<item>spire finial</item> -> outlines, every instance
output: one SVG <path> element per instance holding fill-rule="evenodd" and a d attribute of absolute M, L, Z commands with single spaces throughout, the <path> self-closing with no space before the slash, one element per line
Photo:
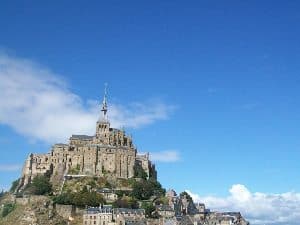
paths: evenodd
<path fill-rule="evenodd" d="M 103 113 L 103 119 L 106 120 L 107 120 L 107 109 L 108 111 L 107 106 L 107 87 L 108 85 L 109 84 L 105 83 L 104 94 L 102 105 L 102 109 L 101 110 Z"/>

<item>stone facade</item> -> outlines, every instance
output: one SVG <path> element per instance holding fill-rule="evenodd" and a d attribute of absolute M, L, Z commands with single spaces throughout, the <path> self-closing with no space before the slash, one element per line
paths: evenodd
<path fill-rule="evenodd" d="M 148 176 L 156 177 L 155 166 L 150 162 L 148 154 L 142 155 L 137 155 L 137 150 L 134 145 L 131 137 L 127 135 L 124 130 L 116 129 L 111 127 L 106 115 L 107 110 L 106 97 L 105 97 L 102 110 L 104 113 L 103 118 L 96 122 L 96 132 L 94 136 L 82 135 L 72 135 L 69 140 L 69 144 L 55 144 L 49 153 L 43 154 L 30 154 L 27 159 L 24 166 L 20 183 L 19 190 L 31 181 L 35 176 L 47 174 L 51 176 L 51 180 L 53 184 L 60 184 L 65 176 L 69 174 L 78 175 L 99 176 L 97 177 L 106 176 L 117 178 L 122 178 L 126 179 L 134 177 L 134 167 L 136 163 L 141 164 Z"/>
<path fill-rule="evenodd" d="M 103 207 L 95 208 L 91 208 L 87 209 L 83 216 L 83 224 L 86 225 L 115 225 L 115 223 L 113 223 L 113 210 L 111 206 L 101 206 Z"/>
<path fill-rule="evenodd" d="M 158 205 L 157 207 L 156 205 L 156 210 L 159 216 L 167 219 L 174 218 L 175 216 L 175 211 L 171 206 L 167 205 Z"/>
<path fill-rule="evenodd" d="M 244 219 L 239 212 L 213 212 L 208 214 L 206 219 L 203 225 L 249 225 L 249 222 Z"/>
<path fill-rule="evenodd" d="M 91 207 L 87 209 L 86 210 L 83 215 L 83 224 L 86 225 L 131 225 L 142 224 L 146 225 L 145 215 L 145 211 L 142 209 L 137 209 L 117 208 L 113 209 L 112 206 L 108 205 L 103 205 L 105 206 L 95 207 Z"/>
<path fill-rule="evenodd" d="M 114 190 L 107 188 L 103 188 L 101 189 L 97 189 L 96 191 L 101 194 L 102 194 L 102 195 L 107 202 L 113 202 L 117 200 L 118 198 L 118 197 Z"/>

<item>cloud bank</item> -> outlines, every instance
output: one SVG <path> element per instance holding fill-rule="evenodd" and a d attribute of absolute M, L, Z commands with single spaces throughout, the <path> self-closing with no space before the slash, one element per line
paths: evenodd
<path fill-rule="evenodd" d="M 290 192 L 279 194 L 272 194 L 256 192 L 254 193 L 250 192 L 244 185 L 236 184 L 231 187 L 229 191 L 230 195 L 224 198 L 212 196 L 200 196 L 197 194 L 195 194 L 188 190 L 187 191 L 193 198 L 195 202 L 201 202 L 205 203 L 207 207 L 213 210 L 220 211 L 240 211 L 246 218 L 251 224 L 264 225 L 298 225 L 300 220 L 300 193 Z"/>
<path fill-rule="evenodd" d="M 151 161 L 160 162 L 168 163 L 171 162 L 176 162 L 180 160 L 180 156 L 178 151 L 172 150 L 166 150 L 168 151 L 152 152 L 150 153 L 150 157 Z"/>
<path fill-rule="evenodd" d="M 0 124 L 6 125 L 12 128 L 17 132 L 34 140 L 39 140 L 51 143 L 58 142 L 65 142 L 71 134 L 94 134 L 95 130 L 95 123 L 99 117 L 100 113 L 99 102 L 92 100 L 85 101 L 76 94 L 70 91 L 65 81 L 62 77 L 39 65 L 27 60 L 10 57 L 4 54 L 0 54 Z M 174 107 L 158 101 L 142 102 L 130 103 L 127 105 L 109 104 L 109 116 L 112 126 L 117 127 L 127 127 L 136 128 L 154 123 L 155 121 L 167 119 Z"/>
<path fill-rule="evenodd" d="M 0 164 L 0 172 L 13 172 L 18 171 L 20 170 L 22 166 L 18 164 Z"/>

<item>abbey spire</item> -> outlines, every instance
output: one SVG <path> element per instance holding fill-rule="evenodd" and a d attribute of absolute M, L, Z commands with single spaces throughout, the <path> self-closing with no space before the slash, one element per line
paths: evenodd
<path fill-rule="evenodd" d="M 103 98 L 101 111 L 103 112 L 103 120 L 105 121 L 109 120 L 107 118 L 107 113 L 108 109 L 107 104 L 107 83 L 105 83 L 104 93 L 104 97 Z"/>

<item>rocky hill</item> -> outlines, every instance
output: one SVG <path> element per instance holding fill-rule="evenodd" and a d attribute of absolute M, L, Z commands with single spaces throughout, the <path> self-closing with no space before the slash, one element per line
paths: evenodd
<path fill-rule="evenodd" d="M 55 144 L 49 153 L 43 154 L 30 154 L 24 165 L 20 179 L 14 182 L 9 193 L 1 194 L 0 205 L 0 225 L 61 225 L 66 224 L 75 225 L 84 224 L 125 225 L 134 223 L 146 225 L 182 225 L 195 224 L 199 225 L 222 224 L 248 225 L 239 213 L 213 213 L 206 209 L 204 204 L 194 204 L 193 200 L 186 191 L 178 195 L 172 190 L 167 192 L 158 181 L 155 166 L 149 159 L 149 154 L 138 155 L 131 136 L 125 134 L 125 131 L 111 128 L 106 116 L 107 110 L 106 95 L 102 106 L 103 118 L 96 123 L 96 136 L 78 135 L 73 135 L 68 144 Z M 102 212 L 106 221 L 109 213 L 110 220 L 103 223 Z M 117 223 L 116 219 L 122 219 Z"/>
<path fill-rule="evenodd" d="M 64 218 L 64 217 L 60 215 L 62 212 L 56 209 L 53 204 L 51 199 L 46 196 L 32 196 L 25 198 L 20 198 L 16 199 L 14 195 L 8 193 L 3 197 L 1 198 L 0 203 L 0 210 L 1 214 L 0 219 L 0 225 L 64 225 L 68 224 L 68 218 Z M 82 216 L 78 216 L 69 224 L 78 225 L 82 225 Z M 3 217 L 4 208 L 11 204 L 13 207 L 12 212 L 8 213 L 7 215 Z"/>

